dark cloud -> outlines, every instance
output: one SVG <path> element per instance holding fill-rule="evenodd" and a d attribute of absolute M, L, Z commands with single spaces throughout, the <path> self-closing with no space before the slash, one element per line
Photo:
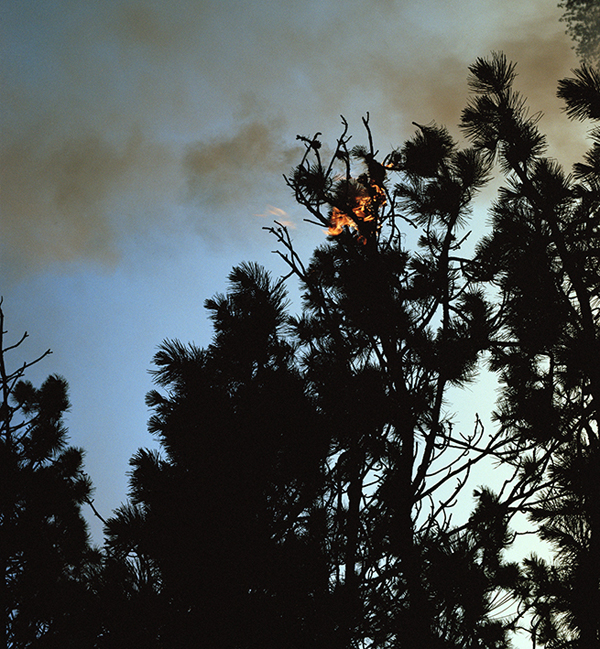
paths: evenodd
<path fill-rule="evenodd" d="M 332 142 L 339 133 L 339 114 L 347 116 L 357 140 L 362 137 L 360 117 L 369 111 L 379 147 L 397 146 L 413 131 L 411 121 L 446 123 L 454 132 L 467 96 L 467 67 L 477 57 L 500 48 L 519 63 L 520 82 L 534 109 L 547 114 L 542 126 L 557 143 L 557 155 L 577 149 L 554 97 L 555 82 L 575 64 L 559 13 L 544 0 L 517 2 L 423 0 L 419 3 L 388 0 L 295 3 L 291 0 L 244 3 L 180 0 L 169 5 L 145 0 L 100 3 L 54 0 L 44 4 L 44 13 L 21 12 L 16 2 L 7 0 L 3 105 L 2 192 L 3 266 L 39 268 L 52 261 L 90 259 L 113 265 L 119 258 L 122 238 L 169 228 L 173 212 L 197 210 L 200 234 L 216 229 L 224 211 L 240 222 L 272 205 L 288 210 L 277 198 L 287 194 L 280 174 L 288 172 L 302 154 L 293 137 L 324 131 L 324 142 Z"/>
<path fill-rule="evenodd" d="M 301 155 L 301 147 L 286 147 L 283 141 L 281 123 L 274 122 L 254 121 L 241 125 L 236 133 L 204 142 L 197 142 L 188 146 L 183 159 L 183 164 L 190 192 L 201 200 L 217 204 L 226 204 L 243 199 L 255 190 L 262 189 L 261 177 L 282 173 L 285 169 L 285 163 L 293 159 L 295 154 Z"/>
<path fill-rule="evenodd" d="M 214 241 L 222 242 L 226 237 L 234 241 L 262 233 L 261 227 L 271 224 L 278 215 L 292 225 L 282 208 L 274 207 L 272 203 L 286 200 L 288 194 L 281 174 L 290 170 L 301 158 L 303 149 L 293 141 L 287 143 L 282 122 L 278 120 L 269 121 L 255 120 L 241 124 L 233 135 L 193 143 L 188 146 L 182 160 L 187 190 L 187 197 L 198 206 L 198 218 L 194 220 L 196 231 Z"/>
<path fill-rule="evenodd" d="M 158 180 L 162 185 L 173 162 L 166 148 L 151 144 L 136 132 L 117 146 L 97 135 L 49 141 L 39 132 L 16 141 L 0 153 L 0 165 L 3 171 L 2 188 L 3 259 L 5 264 L 7 259 L 20 271 L 38 269 L 53 261 L 69 262 L 83 257 L 110 265 L 118 260 L 119 252 L 117 242 L 120 234 L 137 216 L 128 211 L 127 195 L 153 194 L 152 183 Z"/>
<path fill-rule="evenodd" d="M 465 105 L 467 97 L 466 66 L 464 61 L 451 56 L 432 62 L 426 59 L 418 59 L 405 63 L 381 56 L 374 59 L 374 67 L 377 71 L 378 80 L 384 100 L 393 113 L 403 115 L 408 125 L 413 121 L 420 123 L 434 122 L 453 127 L 459 122 L 461 110 Z"/>

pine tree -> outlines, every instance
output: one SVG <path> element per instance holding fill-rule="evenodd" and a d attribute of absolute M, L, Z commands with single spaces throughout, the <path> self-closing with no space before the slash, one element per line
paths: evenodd
<path fill-rule="evenodd" d="M 328 438 L 294 363 L 295 347 L 284 337 L 287 324 L 285 288 L 260 267 L 243 263 L 230 274 L 230 291 L 206 302 L 215 332 L 213 343 L 204 349 L 166 340 L 155 357 L 154 378 L 164 392 L 152 391 L 146 400 L 154 412 L 149 426 L 160 442 L 163 455 L 141 450 L 133 459 L 130 502 L 118 510 L 107 526 L 110 552 L 123 558 L 133 553 L 135 563 L 146 565 L 154 576 L 151 581 L 160 601 L 154 620 L 163 616 L 156 630 L 157 646 L 197 647 L 199 643 L 219 647 L 270 646 L 314 646 L 318 641 L 327 642 L 328 626 L 323 598 L 328 596 L 326 558 L 320 546 L 318 499 L 323 462 L 328 452 Z"/>
<path fill-rule="evenodd" d="M 524 100 L 512 88 L 516 68 L 501 54 L 475 62 L 470 83 L 476 95 L 463 114 L 463 128 L 483 154 L 497 161 L 507 180 L 492 210 L 494 230 L 478 249 L 479 277 L 493 281 L 499 292 L 501 334 L 492 347 L 494 368 L 501 373 L 504 388 L 498 418 L 502 430 L 519 437 L 521 475 L 529 487 L 542 489 L 533 504 L 523 505 L 555 553 L 552 567 L 533 556 L 526 564 L 525 605 L 533 607 L 533 640 L 549 647 L 600 647 L 600 523 L 597 478 L 599 463 L 600 370 L 597 361 L 600 350 L 598 298 L 600 287 L 600 199 L 599 130 L 591 131 L 593 144 L 584 161 L 575 165 L 573 176 L 567 176 L 557 162 L 544 156 L 546 140 L 537 127 L 538 116 L 528 115 Z M 600 77 L 591 67 L 585 66 L 559 84 L 559 94 L 567 103 L 567 115 L 578 118 L 600 118 Z"/>
<path fill-rule="evenodd" d="M 327 521 L 333 571 L 330 577 L 332 596 L 339 603 L 332 613 L 337 629 L 337 647 L 425 646 L 429 647 L 506 646 L 509 625 L 494 618 L 492 604 L 499 584 L 515 578 L 516 570 L 499 559 L 510 539 L 504 534 L 485 540 L 474 528 L 474 520 L 460 530 L 451 526 L 451 505 L 465 484 L 471 465 L 487 456 L 502 453 L 503 443 L 484 438 L 479 425 L 471 435 L 457 434 L 443 404 L 450 386 L 465 386 L 474 376 L 481 351 L 486 349 L 493 329 L 483 292 L 470 280 L 470 260 L 460 252 L 473 195 L 486 183 L 489 164 L 473 149 L 459 150 L 444 127 L 420 126 L 413 138 L 381 160 L 374 149 L 367 117 L 364 121 L 369 144 L 348 149 L 347 124 L 329 161 L 323 161 L 320 139 L 303 137 L 306 154 L 287 182 L 298 201 L 310 214 L 310 221 L 329 229 L 330 241 L 317 249 L 306 267 L 295 252 L 288 231 L 279 224 L 271 230 L 281 244 L 280 254 L 300 281 L 304 296 L 302 315 L 293 322 L 301 347 L 303 372 L 332 435 L 332 451 L 327 461 Z M 498 560 L 495 572 L 478 559 L 485 546 Z M 485 514 L 506 530 L 507 518 L 498 506 Z M 454 586 L 460 578 L 467 587 L 463 591 Z M 461 578 L 453 569 L 461 564 Z"/>
<path fill-rule="evenodd" d="M 5 346 L 4 315 L 0 304 L 0 566 L 2 573 L 0 596 L 2 616 L 0 647 L 92 647 L 95 631 L 91 623 L 95 601 L 87 586 L 87 578 L 100 557 L 90 547 L 86 524 L 80 506 L 88 500 L 92 489 L 89 479 L 83 472 L 83 450 L 67 446 L 67 434 L 62 417 L 69 406 L 66 380 L 51 374 L 38 389 L 23 377 L 27 369 L 44 358 L 49 352 L 12 370 L 7 366 L 7 356 L 19 348 L 27 334 L 14 344 Z"/>
<path fill-rule="evenodd" d="M 207 349 L 166 340 L 155 357 L 157 390 L 147 396 L 154 413 L 149 425 L 162 447 L 161 454 L 142 450 L 132 459 L 131 498 L 107 524 L 109 563 L 125 582 L 126 615 L 104 637 L 155 646 L 196 646 L 199 641 L 223 647 L 273 646 L 384 647 L 509 647 L 509 633 L 531 613 L 533 641 L 553 646 L 593 646 L 597 639 L 597 499 L 592 480 L 597 463 L 598 345 L 598 137 L 571 179 L 545 153 L 545 140 L 514 87 L 515 67 L 500 53 L 471 66 L 473 98 L 463 113 L 462 127 L 474 146 L 461 151 L 444 127 L 418 125 L 414 137 L 384 158 L 374 149 L 368 118 L 364 120 L 368 144 L 350 149 L 347 125 L 327 161 L 320 137 L 300 137 L 306 153 L 287 181 L 297 201 L 330 236 L 305 265 L 284 226 L 269 228 L 280 244 L 279 254 L 303 290 L 302 313 L 289 317 L 284 288 L 259 267 L 246 264 L 233 270 L 229 292 L 206 302 L 216 335 Z M 457 431 L 446 404 L 450 387 L 463 388 L 475 375 L 484 352 L 503 383 L 496 434 L 486 435 L 478 419 L 472 432 Z M 517 512 L 526 512 L 557 551 L 554 566 L 531 557 L 521 573 L 503 557 L 512 539 L 508 524 Z M 463 252 L 472 200 L 496 162 L 508 180 L 492 209 L 493 228 L 472 257 Z M 472 466 L 487 459 L 501 461 L 510 475 L 498 493 L 480 487 L 472 516 L 459 526 L 452 523 L 453 505 L 464 493 Z M 571 116 L 595 118 L 599 84 L 589 65 L 559 86 Z M 514 592 L 522 609 L 512 617 L 504 614 Z M 485 297 L 489 286 L 499 298 L 493 308 Z"/>

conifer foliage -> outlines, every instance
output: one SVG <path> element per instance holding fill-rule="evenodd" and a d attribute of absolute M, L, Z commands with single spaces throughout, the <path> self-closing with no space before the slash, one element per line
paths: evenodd
<path fill-rule="evenodd" d="M 504 646 L 509 625 L 493 615 L 499 587 L 506 586 L 516 571 L 503 563 L 502 553 L 508 542 L 504 533 L 484 540 L 470 522 L 465 529 L 451 527 L 451 505 L 460 494 L 472 465 L 490 455 L 501 456 L 507 441 L 484 437 L 477 425 L 472 433 L 457 432 L 443 404 L 449 387 L 465 386 L 473 377 L 481 351 L 487 348 L 493 326 L 482 290 L 470 279 L 471 260 L 462 252 L 473 197 L 486 181 L 489 169 L 487 158 L 474 149 L 459 150 L 444 127 L 418 125 L 414 138 L 378 161 L 367 119 L 363 120 L 370 145 L 349 149 L 345 130 L 330 160 L 322 161 L 319 140 L 305 137 L 306 155 L 288 182 L 299 202 L 311 213 L 311 220 L 329 227 L 330 241 L 317 250 L 306 269 L 297 259 L 285 230 L 273 229 L 286 251 L 281 253 L 305 289 L 303 314 L 294 324 L 305 353 L 303 363 L 307 378 L 329 420 L 334 451 L 328 463 L 332 499 L 330 532 L 340 552 L 332 582 L 344 598 L 345 618 L 339 622 L 344 646 L 481 646 Z M 498 558 L 495 577 L 476 558 L 488 542 L 487 551 Z M 499 506 L 479 509 L 505 529 L 506 521 Z M 459 564 L 465 590 L 455 589 Z"/>
<path fill-rule="evenodd" d="M 308 646 L 315 641 L 316 627 L 327 629 L 320 600 L 327 594 L 328 573 L 317 532 L 321 524 L 316 502 L 321 485 L 322 465 L 329 449 L 318 414 L 294 364 L 295 348 L 284 336 L 287 323 L 285 289 L 257 265 L 243 264 L 231 271 L 229 292 L 206 301 L 215 332 L 212 344 L 205 349 L 166 340 L 155 356 L 154 380 L 164 392 L 152 391 L 147 400 L 154 412 L 149 426 L 160 442 L 165 457 L 141 450 L 132 460 L 131 501 L 107 523 L 110 550 L 125 557 L 131 554 L 157 570 L 156 590 L 167 607 L 157 632 L 160 646 L 196 647 L 201 640 L 209 646 L 281 646 L 293 637 L 295 644 Z"/>
<path fill-rule="evenodd" d="M 567 24 L 567 32 L 575 43 L 575 48 L 579 57 L 592 65 L 600 64 L 600 2 L 596 0 L 561 0 L 558 6 L 565 10 L 561 19 Z"/>
<path fill-rule="evenodd" d="M 297 646 L 359 647 L 363 646 L 504 647 L 510 623 L 494 615 L 502 590 L 513 585 L 516 569 L 504 561 L 503 552 L 508 543 L 507 519 L 493 494 L 481 491 L 477 514 L 460 528 L 451 524 L 451 509 L 475 463 L 503 451 L 506 441 L 487 437 L 478 423 L 470 433 L 457 432 L 443 405 L 449 386 L 462 387 L 473 378 L 480 352 L 487 348 L 492 326 L 483 294 L 468 275 L 469 259 L 460 253 L 472 198 L 486 180 L 489 164 L 476 150 L 459 150 L 444 127 L 422 126 L 402 148 L 379 160 L 365 119 L 368 146 L 349 149 L 346 129 L 326 164 L 317 138 L 304 138 L 306 153 L 288 183 L 313 220 L 329 229 L 330 238 L 304 266 L 283 226 L 271 229 L 281 245 L 280 253 L 303 290 L 302 314 L 293 318 L 287 313 L 284 288 L 259 267 L 245 263 L 232 271 L 229 292 L 206 302 L 215 331 L 212 344 L 205 349 L 166 340 L 155 357 L 157 390 L 147 396 L 153 412 L 149 427 L 161 444 L 163 456 L 141 450 L 132 460 L 131 500 L 108 522 L 109 550 L 126 561 L 152 566 L 155 573 L 154 589 L 164 605 L 157 646 L 197 646 L 199 639 L 220 647 Z M 405 227 L 415 231 L 407 245 Z M 483 532 L 488 522 L 497 532 Z"/>
<path fill-rule="evenodd" d="M 154 356 L 154 389 L 147 396 L 150 429 L 160 449 L 140 449 L 131 460 L 129 499 L 105 522 L 106 544 L 101 558 L 90 548 L 80 506 L 90 500 L 91 486 L 82 469 L 82 451 L 67 447 L 63 416 L 68 406 L 66 381 L 51 375 L 38 390 L 22 378 L 26 369 L 41 358 L 10 371 L 6 360 L 22 341 L 6 347 L 0 308 L 0 548 L 2 623 L 1 647 L 133 647 L 158 648 L 497 649 L 510 647 L 513 631 L 527 630 L 532 647 L 590 649 L 600 646 L 600 138 L 597 126 L 590 133 L 591 147 L 569 176 L 546 152 L 546 140 L 514 84 L 517 68 L 500 53 L 476 60 L 470 69 L 471 97 L 460 124 L 471 146 L 461 149 L 443 126 L 416 124 L 411 139 L 383 156 L 375 148 L 368 116 L 363 120 L 364 145 L 351 146 L 347 122 L 331 148 L 320 135 L 299 137 L 305 151 L 285 181 L 310 221 L 326 233 L 308 261 L 299 256 L 286 226 L 269 227 L 288 275 L 278 280 L 257 264 L 243 263 L 231 270 L 228 290 L 205 302 L 215 335 L 206 348 L 165 339 Z M 450 396 L 470 384 L 485 360 L 501 381 L 494 431 L 485 431 L 477 414 L 469 431 L 455 421 Z M 600 77 L 591 63 L 585 63 L 557 89 L 571 119 L 600 120 Z M 492 206 L 490 230 L 469 253 L 472 202 L 495 169 L 505 180 Z M 527 514 L 533 531 L 549 545 L 550 560 L 531 555 L 518 564 L 505 559 L 514 537 L 510 524 L 516 514 Z M 486 464 L 501 469 L 499 485 L 472 487 L 472 469 Z M 300 312 L 292 314 L 285 287 L 292 278 L 301 288 Z"/>
<path fill-rule="evenodd" d="M 552 648 L 578 647 L 587 649 L 600 646 L 600 518 L 599 499 L 600 317 L 599 305 L 600 277 L 600 168 L 598 164 L 598 129 L 591 131 L 592 147 L 569 177 L 557 162 L 544 156 L 546 142 L 538 128 L 536 116 L 528 115 L 523 100 L 513 88 L 515 69 L 500 53 L 472 65 L 471 85 L 476 95 L 463 114 L 463 127 L 477 148 L 490 159 L 496 159 L 506 175 L 506 183 L 492 209 L 493 227 L 478 249 L 478 270 L 480 277 L 493 282 L 500 294 L 498 313 L 500 335 L 491 347 L 493 368 L 500 373 L 504 388 L 497 417 L 502 430 L 519 436 L 520 470 L 524 480 L 538 491 L 532 506 L 520 505 L 539 527 L 539 535 L 549 543 L 555 558 L 551 567 L 535 556 L 526 561 L 525 604 L 533 608 L 533 641 Z M 559 82 L 559 96 L 565 100 L 567 115 L 577 118 L 600 119 L 600 86 L 597 72 L 585 65 L 571 78 Z"/>
<path fill-rule="evenodd" d="M 38 389 L 23 378 L 26 370 L 46 356 L 49 351 L 33 361 L 22 363 L 12 370 L 8 362 L 28 334 L 13 344 L 5 345 L 4 315 L 0 305 L 0 570 L 0 602 L 1 606 L 0 647 L 90 647 L 95 629 L 91 623 L 92 597 L 87 587 L 89 576 L 99 557 L 89 546 L 86 524 L 80 506 L 89 499 L 92 485 L 82 469 L 83 451 L 67 445 L 67 436 L 62 417 L 69 406 L 66 380 L 51 374 Z"/>

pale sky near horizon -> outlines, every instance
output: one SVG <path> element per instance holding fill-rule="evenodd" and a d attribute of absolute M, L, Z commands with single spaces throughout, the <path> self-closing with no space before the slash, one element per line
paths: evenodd
<path fill-rule="evenodd" d="M 230 267 L 244 260 L 261 262 L 277 276 L 287 270 L 272 252 L 276 244 L 262 228 L 278 218 L 287 222 L 305 258 L 325 234 L 307 223 L 282 180 L 301 155 L 295 135 L 322 132 L 324 141 L 331 142 L 339 135 L 341 113 L 348 119 L 356 143 L 363 137 L 360 117 L 369 112 L 377 147 L 385 154 L 412 134 L 412 122 L 445 124 L 458 139 L 460 112 L 467 98 L 467 65 L 497 49 L 519 64 L 517 86 L 528 97 L 532 112 L 544 111 L 541 128 L 548 136 L 551 154 L 569 165 L 585 152 L 584 131 L 569 124 L 555 95 L 556 83 L 578 64 L 553 0 L 345 0 L 246 0 L 175 0 L 167 3 L 156 0 L 0 0 L 0 183 L 0 285 L 10 342 L 28 330 L 28 342 L 8 359 L 15 366 L 51 347 L 54 353 L 27 376 L 37 385 L 50 373 L 62 374 L 69 382 L 72 407 L 67 419 L 71 444 L 86 449 L 86 468 L 96 488 L 96 505 L 105 517 L 126 498 L 128 460 L 139 446 L 151 446 L 144 396 L 152 386 L 148 372 L 157 345 L 167 337 L 206 346 L 211 337 L 202 302 L 225 288 Z M 457 419 L 470 427 L 475 411 L 488 421 L 479 398 L 466 396 Z M 485 231 L 484 206 L 475 212 L 474 232 Z M 96 542 L 101 542 L 101 527 L 89 517 Z"/>

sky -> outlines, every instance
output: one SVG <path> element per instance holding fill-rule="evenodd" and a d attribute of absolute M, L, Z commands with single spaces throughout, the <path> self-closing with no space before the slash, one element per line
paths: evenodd
<path fill-rule="evenodd" d="M 322 132 L 323 141 L 332 143 L 340 133 L 340 115 L 346 116 L 356 144 L 365 140 L 360 118 L 369 111 L 376 146 L 384 155 L 414 133 L 412 122 L 445 124 L 459 140 L 458 121 L 468 95 L 468 65 L 498 49 L 517 62 L 517 86 L 528 97 L 532 112 L 543 111 L 540 127 L 549 136 L 550 154 L 569 166 L 585 152 L 585 131 L 567 121 L 555 96 L 556 83 L 578 64 L 555 2 L 548 0 L 295 0 L 137 0 L 0 0 L 0 285 L 9 343 L 29 331 L 29 339 L 6 359 L 13 368 L 51 348 L 53 353 L 27 374 L 36 385 L 53 372 L 69 381 L 71 408 L 66 419 L 71 444 L 86 449 L 86 468 L 95 486 L 95 505 L 105 518 L 126 498 L 128 461 L 139 446 L 152 446 L 144 397 L 153 385 L 148 371 L 157 346 L 167 337 L 206 346 L 212 337 L 203 306 L 204 300 L 226 289 L 229 270 L 243 260 L 263 263 L 276 277 L 288 271 L 273 251 L 277 242 L 263 229 L 276 219 L 287 224 L 304 259 L 326 237 L 321 229 L 306 223 L 283 179 L 303 154 L 295 135 Z M 458 420 L 470 428 L 476 411 L 487 422 L 494 390 L 485 382 L 461 399 Z M 474 216 L 474 233 L 486 231 L 485 192 Z M 89 515 L 94 540 L 102 542 L 101 524 Z"/>

